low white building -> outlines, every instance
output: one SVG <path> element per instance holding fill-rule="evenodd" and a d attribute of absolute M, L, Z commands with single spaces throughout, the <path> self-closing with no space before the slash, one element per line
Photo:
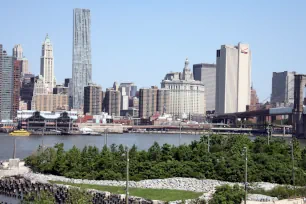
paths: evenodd
<path fill-rule="evenodd" d="M 45 118 L 50 119 L 54 119 L 59 118 L 61 113 L 66 112 L 68 113 L 68 116 L 74 120 L 77 120 L 78 116 L 77 111 L 57 111 L 53 112 L 49 111 L 40 111 L 40 115 Z M 31 117 L 36 110 L 18 110 L 17 113 L 17 120 L 24 120 Z"/>
<path fill-rule="evenodd" d="M 107 119 L 112 119 L 112 116 L 108 115 L 108 113 L 104 112 L 103 112 L 99 115 L 93 115 L 93 119 L 97 120 L 96 121 L 96 123 L 100 123 L 100 120 L 102 124 L 107 124 Z"/>

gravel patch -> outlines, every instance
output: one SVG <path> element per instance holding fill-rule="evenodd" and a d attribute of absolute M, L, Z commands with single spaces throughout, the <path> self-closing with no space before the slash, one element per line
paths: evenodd
<path fill-rule="evenodd" d="M 273 197 L 259 194 L 248 194 L 248 195 L 247 199 L 252 201 L 256 201 L 269 202 L 277 201 L 278 199 L 277 197 Z"/>
<path fill-rule="evenodd" d="M 232 186 L 235 184 L 242 186 L 245 184 L 241 183 L 235 183 L 223 181 L 207 179 L 183 178 L 168 178 L 166 179 L 158 179 L 144 180 L 136 182 L 137 181 L 129 181 L 129 186 L 133 188 L 142 188 L 165 189 L 172 189 L 189 191 L 200 192 L 204 193 L 202 197 L 208 198 L 215 192 L 215 188 L 222 185 L 227 184 Z M 48 182 L 49 180 L 66 182 L 78 184 L 87 184 L 109 186 L 126 186 L 126 181 L 104 180 L 71 179 L 62 176 L 48 175 L 34 173 L 30 173 L 32 172 L 23 174 L 24 177 L 29 179 L 38 181 L 44 183 Z M 250 186 L 252 188 L 261 188 L 266 190 L 270 190 L 279 184 L 266 183 L 264 182 L 259 182 L 257 183 L 251 183 Z"/>
<path fill-rule="evenodd" d="M 129 187 L 134 188 L 141 188 L 164 189 L 170 189 L 190 191 L 199 192 L 203 192 L 203 195 L 199 197 L 199 199 L 210 200 L 215 191 L 216 187 L 226 184 L 233 186 L 235 183 L 243 187 L 245 185 L 242 183 L 236 183 L 216 180 L 206 179 L 184 178 L 168 178 L 166 179 L 154 179 L 138 181 L 129 181 Z M 98 180 L 76 179 L 67 178 L 62 176 L 40 174 L 31 172 L 31 170 L 27 168 L 23 169 L 15 170 L 5 170 L 5 174 L 0 170 L 0 176 L 7 176 L 20 175 L 29 180 L 43 183 L 47 183 L 51 180 L 78 184 L 86 184 L 108 186 L 126 186 L 126 181 L 106 180 Z M 259 188 L 266 190 L 270 190 L 279 184 L 277 184 L 262 182 L 257 182 L 253 183 L 249 183 L 249 187 L 254 189 Z M 277 198 L 263 195 L 255 194 L 248 194 L 248 200 L 257 201 L 276 201 Z M 178 203 L 176 200 L 172 203 Z"/>

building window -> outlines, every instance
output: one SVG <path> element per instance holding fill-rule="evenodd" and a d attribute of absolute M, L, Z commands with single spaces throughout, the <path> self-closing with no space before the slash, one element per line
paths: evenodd
<path fill-rule="evenodd" d="M 220 50 L 217 50 L 217 54 L 216 52 L 217 57 L 220 57 Z"/>

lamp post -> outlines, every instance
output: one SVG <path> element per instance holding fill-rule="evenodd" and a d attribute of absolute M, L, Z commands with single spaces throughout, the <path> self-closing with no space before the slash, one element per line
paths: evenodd
<path fill-rule="evenodd" d="M 208 142 L 207 140 L 208 146 L 208 154 L 210 151 L 210 134 L 211 134 L 209 130 L 208 137 Z"/>
<path fill-rule="evenodd" d="M 245 159 L 245 191 L 244 200 L 244 204 L 246 204 L 247 196 L 247 168 L 248 170 L 247 162 L 248 158 L 247 157 L 247 147 L 244 147 Z"/>
<path fill-rule="evenodd" d="M 14 146 L 13 155 L 13 159 L 17 158 L 16 157 L 16 138 L 14 138 Z"/>
<path fill-rule="evenodd" d="M 104 146 L 105 144 L 107 148 L 108 143 L 107 139 L 108 141 L 108 129 L 107 127 L 104 131 Z"/>
<path fill-rule="evenodd" d="M 128 204 L 129 193 L 128 190 L 129 184 L 128 186 L 129 178 L 129 150 L 127 146 L 126 148 L 126 204 Z"/>
<path fill-rule="evenodd" d="M 180 131 L 179 136 L 179 145 L 181 145 L 181 122 L 180 120 L 179 127 Z"/>
<path fill-rule="evenodd" d="M 106 132 L 106 146 L 108 146 L 108 133 L 109 131 L 107 127 Z"/>
<path fill-rule="evenodd" d="M 268 128 L 268 139 L 267 137 L 268 141 L 268 146 L 270 143 L 270 138 L 271 128 L 269 123 Z"/>
<path fill-rule="evenodd" d="M 293 140 L 292 138 L 291 145 L 291 152 L 292 166 L 292 182 L 294 189 L 294 195 L 296 196 L 295 182 L 295 178 L 294 165 L 294 147 Z"/>
<path fill-rule="evenodd" d="M 106 129 L 104 129 L 104 147 L 106 144 Z"/>

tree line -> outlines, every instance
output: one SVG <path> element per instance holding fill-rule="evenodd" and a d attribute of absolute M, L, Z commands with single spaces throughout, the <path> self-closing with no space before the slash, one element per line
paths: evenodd
<path fill-rule="evenodd" d="M 198 141 L 194 141 L 188 145 L 172 146 L 164 143 L 161 147 L 156 141 L 147 151 L 137 149 L 135 145 L 128 149 L 130 162 L 130 180 L 158 179 L 173 177 L 189 177 L 203 179 L 215 179 L 233 182 L 244 182 L 244 170 L 245 162 L 244 147 L 248 148 L 248 182 L 269 182 L 283 184 L 292 184 L 292 169 L 294 165 L 295 183 L 298 185 L 306 185 L 306 149 L 301 148 L 298 140 L 293 139 L 294 159 L 292 163 L 291 144 L 282 139 L 272 139 L 268 145 L 266 138 L 259 137 L 252 141 L 246 136 L 242 135 L 231 135 L 227 136 L 217 135 L 211 135 L 209 139 L 210 146 L 208 149 L 208 137 L 204 136 Z M 64 150 L 64 145 L 60 143 L 51 148 L 44 148 L 40 146 L 36 152 L 25 159 L 27 165 L 31 167 L 33 171 L 47 174 L 51 174 L 65 176 L 71 178 L 107 180 L 124 180 L 126 176 L 126 159 L 124 155 L 127 149 L 122 145 L 117 146 L 113 144 L 109 147 L 104 146 L 100 151 L 98 147 L 92 146 L 86 146 L 81 150 L 74 146 L 69 150 Z"/>

